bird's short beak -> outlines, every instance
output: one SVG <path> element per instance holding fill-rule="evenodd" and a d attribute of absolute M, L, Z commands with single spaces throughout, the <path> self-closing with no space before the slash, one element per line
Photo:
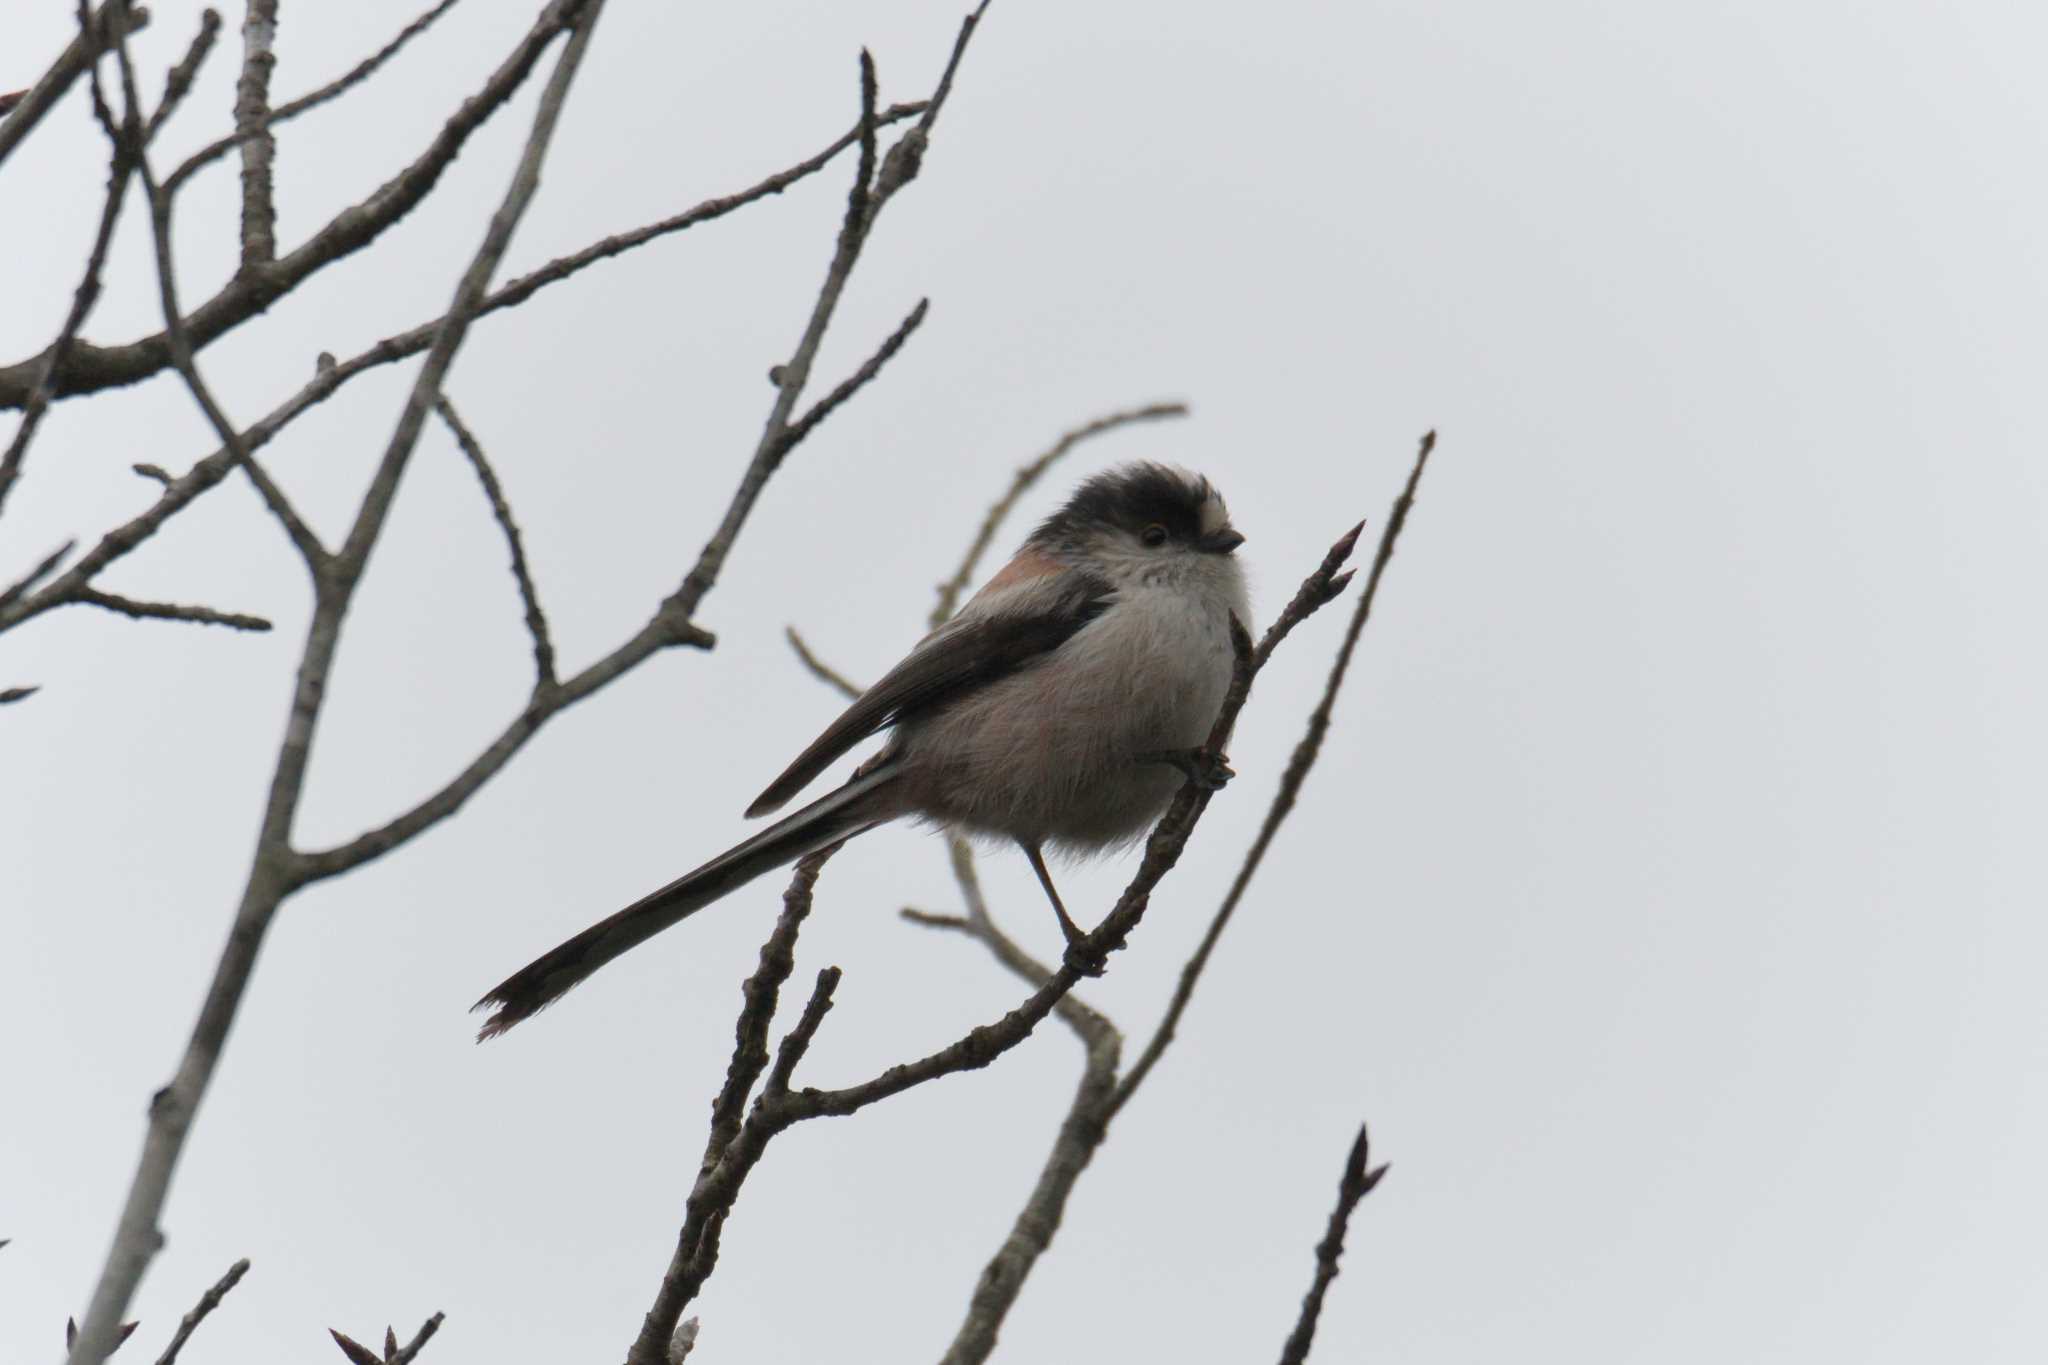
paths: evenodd
<path fill-rule="evenodd" d="M 1232 528 L 1227 527 L 1201 538 L 1198 543 L 1200 549 L 1206 553 L 1229 554 L 1235 551 L 1246 539 L 1243 534 Z"/>

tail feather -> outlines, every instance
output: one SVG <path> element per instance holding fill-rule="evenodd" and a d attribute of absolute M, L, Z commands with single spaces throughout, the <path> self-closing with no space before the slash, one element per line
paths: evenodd
<path fill-rule="evenodd" d="M 512 975 L 481 998 L 471 1010 L 493 1010 L 479 1031 L 478 1041 L 492 1038 L 550 1005 L 611 960 L 759 876 L 894 817 L 886 792 L 895 774 L 892 765 L 883 765 L 852 780 L 715 858 L 571 938 Z"/>

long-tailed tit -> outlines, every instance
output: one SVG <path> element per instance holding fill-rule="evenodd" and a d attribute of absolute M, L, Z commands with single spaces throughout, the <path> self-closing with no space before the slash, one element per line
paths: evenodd
<path fill-rule="evenodd" d="M 1230 523 L 1223 499 L 1204 477 L 1147 462 L 1115 469 L 1087 480 L 968 603 L 847 708 L 745 811 L 750 818 L 775 811 L 861 740 L 893 727 L 887 743 L 835 790 L 555 948 L 495 987 L 476 1007 L 493 1009 L 479 1036 L 492 1037 L 544 1008 L 615 957 L 772 869 L 900 817 L 1017 843 L 1026 854 L 1071 942 L 1080 936 L 1045 868 L 1044 849 L 1087 854 L 1130 843 L 1163 811 L 1184 779 L 1221 783 L 1230 770 L 1202 748 L 1234 671 L 1231 618 L 1249 618 L 1244 578 L 1233 553 L 1245 538 Z"/>

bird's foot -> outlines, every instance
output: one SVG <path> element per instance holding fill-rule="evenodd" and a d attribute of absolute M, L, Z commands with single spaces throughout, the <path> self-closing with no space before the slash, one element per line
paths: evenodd
<path fill-rule="evenodd" d="M 1204 746 L 1196 746 L 1191 748 L 1148 752 L 1139 755 L 1139 762 L 1160 763 L 1174 767 L 1192 784 L 1212 792 L 1222 789 L 1235 775 L 1225 756 Z"/>
<path fill-rule="evenodd" d="M 1107 963 L 1106 954 L 1091 943 L 1086 934 L 1076 934 L 1069 937 L 1066 951 L 1063 957 L 1063 964 L 1084 978 L 1096 978 L 1104 975 Z"/>
<path fill-rule="evenodd" d="M 1106 955 L 1092 946 L 1089 935 L 1067 913 L 1061 903 L 1056 898 L 1053 903 L 1067 946 L 1062 962 L 1084 977 L 1100 977 L 1106 968 Z"/>

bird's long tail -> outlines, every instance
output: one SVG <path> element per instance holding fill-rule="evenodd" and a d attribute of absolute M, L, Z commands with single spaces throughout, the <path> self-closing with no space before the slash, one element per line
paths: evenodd
<path fill-rule="evenodd" d="M 550 1005 L 609 961 L 759 876 L 894 817 L 889 791 L 895 777 L 894 764 L 883 764 L 786 817 L 710 861 L 567 940 L 493 988 L 472 1008 L 493 1010 L 479 1031 L 479 1041 L 494 1037 Z"/>

